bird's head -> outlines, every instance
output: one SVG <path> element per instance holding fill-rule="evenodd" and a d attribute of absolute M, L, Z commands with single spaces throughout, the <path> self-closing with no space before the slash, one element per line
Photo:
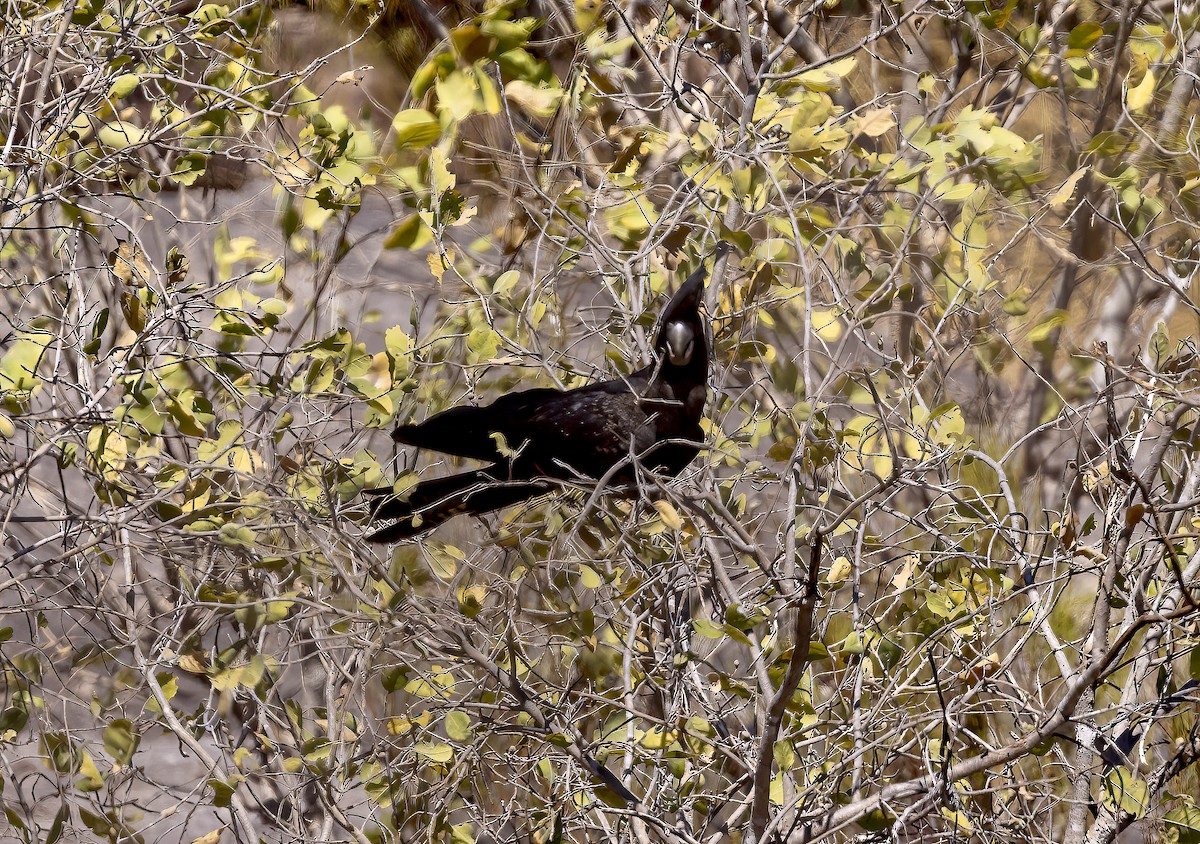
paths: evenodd
<path fill-rule="evenodd" d="M 655 349 L 665 366 L 707 370 L 709 347 L 704 321 L 699 313 L 707 271 L 701 265 L 679 289 L 664 309 L 660 318 L 659 329 L 655 342 Z"/>
<path fill-rule="evenodd" d="M 696 334 L 692 326 L 685 322 L 678 321 L 667 324 L 664 328 L 663 332 L 666 342 L 667 359 L 675 366 L 685 366 L 690 362 L 696 346 Z"/>

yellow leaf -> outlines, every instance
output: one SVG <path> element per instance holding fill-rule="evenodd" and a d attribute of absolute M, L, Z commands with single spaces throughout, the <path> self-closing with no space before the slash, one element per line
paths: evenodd
<path fill-rule="evenodd" d="M 404 735 L 413 729 L 414 726 L 426 727 L 432 721 L 432 715 L 429 710 L 423 710 L 419 715 L 412 719 L 400 718 L 390 718 L 386 724 L 389 735 L 397 736 Z"/>
<path fill-rule="evenodd" d="M 200 658 L 204 655 L 201 653 L 199 658 L 195 653 L 181 655 L 178 661 L 178 666 L 189 673 L 198 674 L 203 674 L 207 672 L 208 668 L 207 664 Z"/>
<path fill-rule="evenodd" d="M 127 463 L 128 443 L 124 436 L 106 426 L 97 426 L 88 431 L 87 448 L 91 464 L 107 481 L 116 482 L 120 477 L 120 473 Z"/>
<path fill-rule="evenodd" d="M 440 579 L 447 580 L 453 578 L 457 570 L 457 562 L 465 558 L 456 547 L 443 545 L 439 543 L 431 542 L 426 545 L 426 552 L 428 556 L 431 569 Z"/>
<path fill-rule="evenodd" d="M 831 565 L 826 576 L 827 583 L 832 584 L 839 584 L 845 581 L 851 570 L 852 566 L 850 560 L 844 556 L 839 556 Z"/>
<path fill-rule="evenodd" d="M 905 558 L 904 563 L 896 574 L 892 577 L 892 587 L 897 591 L 903 591 L 907 586 L 910 580 L 918 559 L 915 555 L 910 555 Z"/>
<path fill-rule="evenodd" d="M 1134 112 L 1143 112 L 1152 103 L 1156 81 L 1152 70 L 1146 70 L 1140 82 L 1136 85 L 1130 85 L 1128 77 L 1126 83 L 1126 102 L 1130 110 Z"/>
<path fill-rule="evenodd" d="M 974 830 L 973 826 L 965 814 L 952 809 L 943 805 L 941 812 L 944 818 L 952 824 L 956 830 L 966 835 L 970 835 Z"/>
<path fill-rule="evenodd" d="M 1074 172 L 1063 184 L 1055 194 L 1051 201 L 1051 207 L 1055 210 L 1061 209 L 1071 198 L 1079 181 L 1087 171 L 1088 167 L 1081 167 Z"/>
<path fill-rule="evenodd" d="M 432 151 L 429 158 L 429 176 L 432 189 L 435 195 L 440 195 L 456 186 L 456 178 L 449 168 L 449 161 L 444 151 L 439 147 Z"/>
<path fill-rule="evenodd" d="M 834 90 L 840 87 L 841 79 L 852 71 L 856 63 L 856 59 L 852 56 L 825 64 L 817 68 L 800 74 L 797 78 L 800 84 L 813 91 L 825 91 Z"/>
<path fill-rule="evenodd" d="M 935 190 L 935 195 L 939 198 L 947 202 L 961 202 L 969 197 L 974 193 L 978 186 L 970 182 L 955 183 L 948 180 L 940 183 Z"/>
<path fill-rule="evenodd" d="M 580 564 L 580 582 L 585 588 L 592 589 L 596 589 L 603 585 L 603 580 L 599 574 L 591 567 L 585 564 Z"/>
<path fill-rule="evenodd" d="M 1104 804 L 1111 808 L 1118 808 L 1136 818 L 1142 817 L 1149 806 L 1149 790 L 1146 782 L 1124 766 L 1109 771 L 1105 777 Z"/>
<path fill-rule="evenodd" d="M 97 134 L 98 139 L 104 146 L 117 150 L 144 143 L 149 138 L 149 132 L 133 123 L 122 121 L 114 121 L 104 125 Z"/>
<path fill-rule="evenodd" d="M 520 272 L 516 270 L 509 270 L 499 276 L 494 283 L 492 290 L 493 294 L 501 295 L 510 292 L 520 280 Z"/>
<path fill-rule="evenodd" d="M 494 360 L 504 339 L 496 332 L 485 325 L 474 328 L 468 333 L 467 339 L 468 363 L 474 364 Z M 506 444 L 510 448 L 514 445 L 518 446 L 514 453 L 519 450 L 521 444 Z"/>
<path fill-rule="evenodd" d="M 478 87 L 475 79 L 461 71 L 455 71 L 435 83 L 439 108 L 450 115 L 454 121 L 461 121 L 470 115 L 475 109 L 477 102 Z"/>
<path fill-rule="evenodd" d="M 812 326 L 818 337 L 829 342 L 835 341 L 842 335 L 842 326 L 838 319 L 838 313 L 834 310 L 818 309 L 814 308 L 811 312 Z"/>
<path fill-rule="evenodd" d="M 432 252 L 427 255 L 427 263 L 431 272 L 439 285 L 441 283 L 446 270 L 445 262 L 440 254 Z"/>
<path fill-rule="evenodd" d="M 419 742 L 415 745 L 415 749 L 418 755 L 431 762 L 438 763 L 445 763 L 450 761 L 453 757 L 453 749 L 450 745 L 440 742 Z"/>
<path fill-rule="evenodd" d="M 778 773 L 770 779 L 769 794 L 769 799 L 772 804 L 781 805 L 785 802 L 783 784 L 783 773 Z"/>
<path fill-rule="evenodd" d="M 677 731 L 671 730 L 666 730 L 661 727 L 655 727 L 643 733 L 640 739 L 640 744 L 645 747 L 651 749 L 664 749 L 677 739 L 678 735 Z"/>
<path fill-rule="evenodd" d="M 1064 324 L 1067 320 L 1067 312 L 1062 310 L 1053 310 L 1028 332 L 1027 339 L 1032 343 L 1036 343 L 1047 339 L 1055 328 Z"/>
<path fill-rule="evenodd" d="M 34 332 L 17 338 L 0 357 L 0 391 L 17 393 L 31 392 L 40 385 L 40 379 L 36 372 L 50 344 L 54 341 L 54 336 L 44 332 Z"/>
<path fill-rule="evenodd" d="M 675 530 L 681 529 L 683 525 L 683 521 L 680 515 L 676 509 L 669 501 L 661 500 L 655 500 L 653 505 L 663 523 L 670 529 Z"/>
<path fill-rule="evenodd" d="M 82 775 L 75 786 L 82 792 L 93 792 L 98 791 L 104 786 L 104 778 L 88 751 L 83 751 L 78 773 Z"/>
<path fill-rule="evenodd" d="M 596 23 L 603 6 L 602 0 L 575 0 L 575 17 L 576 29 L 581 32 L 588 32 Z"/>
<path fill-rule="evenodd" d="M 505 98 L 512 102 L 533 115 L 543 117 L 551 116 L 556 110 L 564 92 L 561 88 L 547 86 L 536 87 L 524 80 L 517 79 L 510 82 L 505 86 Z"/>
<path fill-rule="evenodd" d="M 892 129 L 897 124 L 890 108 L 879 108 L 867 112 L 858 117 L 856 124 L 857 131 L 869 137 L 880 137 Z"/>

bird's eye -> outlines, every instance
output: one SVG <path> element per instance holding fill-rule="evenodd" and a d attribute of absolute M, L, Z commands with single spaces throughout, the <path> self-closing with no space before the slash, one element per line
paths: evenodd
<path fill-rule="evenodd" d="M 686 323 L 678 322 L 667 326 L 665 333 L 668 357 L 671 363 L 676 366 L 683 366 L 690 362 L 694 350 L 695 338 L 693 330 Z"/>

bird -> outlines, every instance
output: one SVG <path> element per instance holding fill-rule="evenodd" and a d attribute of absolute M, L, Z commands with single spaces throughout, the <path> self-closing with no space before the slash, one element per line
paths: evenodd
<path fill-rule="evenodd" d="M 682 285 L 661 312 L 650 362 L 631 374 L 569 390 L 538 388 L 506 394 L 485 406 L 460 405 L 436 414 L 418 424 L 401 424 L 391 434 L 397 443 L 488 463 L 484 468 L 423 481 L 397 495 L 387 488 L 375 491 L 368 542 L 393 543 L 419 536 L 458 514 L 482 514 L 550 493 L 568 483 L 604 482 L 612 490 L 635 494 L 638 466 L 674 478 L 698 455 L 703 441 L 702 423 L 711 354 L 708 332 L 700 310 L 707 273 L 702 264 Z"/>

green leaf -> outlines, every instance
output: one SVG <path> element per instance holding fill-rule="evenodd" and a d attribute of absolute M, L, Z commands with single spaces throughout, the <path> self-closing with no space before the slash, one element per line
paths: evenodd
<path fill-rule="evenodd" d="M 1092 21 L 1088 21 L 1075 26 L 1068 35 L 1068 48 L 1075 50 L 1087 50 L 1097 42 L 1103 34 L 1103 29 L 1101 25 Z"/>
<path fill-rule="evenodd" d="M 225 523 L 219 531 L 219 539 L 227 545 L 250 548 L 254 547 L 257 540 L 257 535 L 253 530 L 245 526 L 232 523 Z"/>
<path fill-rule="evenodd" d="M 102 126 L 98 132 L 97 137 L 101 144 L 113 150 L 121 150 L 145 143 L 149 137 L 149 131 L 128 121 L 113 121 Z"/>
<path fill-rule="evenodd" d="M 235 775 L 227 781 L 214 778 L 208 780 L 206 784 L 212 789 L 214 795 L 213 805 L 219 808 L 229 808 L 233 794 L 244 779 L 241 775 Z"/>
<path fill-rule="evenodd" d="M 101 347 L 104 332 L 109 320 L 110 312 L 108 308 L 104 308 L 98 315 L 93 322 L 91 340 L 82 348 L 86 355 L 96 355 L 99 351 Z"/>
<path fill-rule="evenodd" d="M 127 73 L 119 76 L 114 80 L 108 91 L 108 96 L 112 99 L 122 99 L 128 96 L 138 85 L 140 81 L 140 77 L 136 74 L 132 73 Z"/>
<path fill-rule="evenodd" d="M 1128 151 L 1135 145 L 1131 139 L 1117 132 L 1105 130 L 1097 133 L 1085 147 L 1085 151 L 1102 156 L 1109 156 Z"/>
<path fill-rule="evenodd" d="M 104 728 L 103 739 L 105 750 L 116 763 L 125 766 L 129 764 L 140 743 L 140 736 L 135 725 L 128 719 L 120 718 L 112 721 Z"/>
<path fill-rule="evenodd" d="M 80 779 L 76 781 L 76 787 L 80 792 L 89 793 L 101 790 L 104 785 L 104 777 L 99 770 L 91 756 L 87 751 L 83 751 L 79 767 Z"/>
<path fill-rule="evenodd" d="M 493 284 L 492 289 L 493 294 L 499 295 L 503 295 L 511 291 L 519 281 L 520 277 L 519 271 L 515 270 L 510 270 L 503 273 L 497 278 Z"/>
<path fill-rule="evenodd" d="M 146 404 L 134 404 L 123 407 L 124 415 L 117 417 L 130 420 L 152 436 L 159 436 L 163 431 L 165 426 L 166 418 L 152 403 L 147 402 Z"/>
<path fill-rule="evenodd" d="M 471 330 L 467 337 L 468 363 L 475 363 L 486 362 L 494 359 L 501 344 L 501 338 L 491 327 L 479 327 Z"/>
<path fill-rule="evenodd" d="M 393 118 L 392 127 L 395 137 L 396 148 L 400 150 L 417 148 L 422 149 L 427 148 L 441 137 L 442 129 L 435 115 L 423 109 L 409 109 L 401 111 Z"/>
<path fill-rule="evenodd" d="M 547 63 L 534 57 L 531 53 L 522 48 L 514 48 L 499 55 L 496 59 L 504 79 L 520 79 L 530 81 L 549 81 L 551 74 Z"/>
<path fill-rule="evenodd" d="M 43 844 L 56 844 L 61 838 L 66 823 L 70 817 L 70 812 L 68 806 L 64 803 L 60 807 L 53 821 L 45 839 Z"/>
<path fill-rule="evenodd" d="M 471 618 L 477 617 L 484 607 L 484 603 L 487 599 L 488 591 L 484 585 L 474 585 L 460 588 L 457 595 L 460 612 Z"/>
<path fill-rule="evenodd" d="M 1015 296 L 1010 295 L 1005 301 L 1002 308 L 1005 313 L 1011 316 L 1023 316 L 1029 312 L 1029 306 L 1025 301 Z"/>
<path fill-rule="evenodd" d="M 384 242 L 384 248 L 389 249 L 401 248 L 411 250 L 416 250 L 429 243 L 432 238 L 432 232 L 419 215 L 414 214 L 399 223 L 388 236 Z"/>
<path fill-rule="evenodd" d="M 416 744 L 414 748 L 418 756 L 430 762 L 441 764 L 447 763 L 451 761 L 453 757 L 453 748 L 444 742 L 424 741 Z"/>
<path fill-rule="evenodd" d="M 41 748 L 50 767 L 58 773 L 70 773 L 78 770 L 79 755 L 77 750 L 67 735 L 59 731 L 43 733 L 40 740 Z"/>
<path fill-rule="evenodd" d="M 452 710 L 446 714 L 444 723 L 446 734 L 452 741 L 463 742 L 469 741 L 473 735 L 473 728 L 470 715 L 462 710 Z"/>
<path fill-rule="evenodd" d="M 204 154 L 197 152 L 192 152 L 179 157 L 175 162 L 173 171 L 167 176 L 178 185 L 188 186 L 192 185 L 206 172 L 208 159 Z"/>
<path fill-rule="evenodd" d="M 652 204 L 641 195 L 624 200 L 606 210 L 605 215 L 611 234 L 628 244 L 639 243 L 659 217 Z"/>
<path fill-rule="evenodd" d="M 35 332 L 19 336 L 0 359 L 0 392 L 30 392 L 40 386 L 41 380 L 37 374 L 38 367 L 47 350 L 48 345 L 55 339 L 50 333 Z"/>
<path fill-rule="evenodd" d="M 403 380 L 412 370 L 414 341 L 400 326 L 394 326 L 385 332 L 385 349 L 390 365 L 393 381 Z"/>
<path fill-rule="evenodd" d="M 1147 783 L 1123 766 L 1112 770 L 1105 776 L 1105 790 L 1104 803 L 1110 808 L 1117 809 L 1136 818 L 1142 817 L 1148 808 L 1149 790 Z"/>
<path fill-rule="evenodd" d="M 1031 342 L 1036 343 L 1047 339 L 1054 329 L 1066 323 L 1068 316 L 1067 312 L 1063 310 L 1055 310 L 1044 317 L 1031 329 L 1026 338 Z"/>
<path fill-rule="evenodd" d="M 535 18 L 528 17 L 515 21 L 492 18 L 482 21 L 479 28 L 482 33 L 493 37 L 504 43 L 501 48 L 506 50 L 526 43 L 541 25 L 541 21 Z"/>
<path fill-rule="evenodd" d="M 1180 798 L 1178 803 L 1165 814 L 1164 820 L 1175 834 L 1178 844 L 1200 844 L 1200 809 L 1191 798 Z"/>

